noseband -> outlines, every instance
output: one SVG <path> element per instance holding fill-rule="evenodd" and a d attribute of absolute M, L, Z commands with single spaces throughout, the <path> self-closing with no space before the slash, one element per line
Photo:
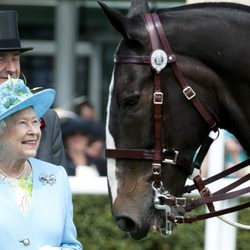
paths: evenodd
<path fill-rule="evenodd" d="M 238 191 L 228 192 L 250 179 L 250 174 L 245 176 L 244 180 L 240 180 L 217 192 L 212 195 L 205 185 L 209 184 L 238 170 L 248 165 L 250 162 L 250 159 L 236 166 L 210 178 L 204 181 L 201 178 L 198 174 L 194 179 L 194 185 L 185 187 L 185 191 L 189 193 L 197 188 L 202 195 L 202 199 L 194 199 L 188 200 L 185 198 L 172 196 L 163 186 L 161 179 L 161 170 L 162 164 L 172 164 L 184 171 L 188 175 L 192 174 L 194 168 L 199 169 L 204 158 L 208 151 L 210 146 L 214 140 L 210 137 L 202 144 L 193 163 L 181 157 L 179 151 L 175 148 L 174 142 L 171 116 L 167 116 L 162 112 L 163 104 L 167 105 L 162 90 L 161 78 L 161 74 L 169 63 L 172 70 L 185 98 L 192 103 L 192 104 L 212 131 L 218 132 L 218 125 L 216 120 L 213 115 L 203 104 L 198 97 L 193 89 L 188 83 L 179 69 L 176 63 L 176 57 L 170 47 L 161 23 L 156 13 L 151 14 L 145 14 L 145 22 L 150 38 L 152 48 L 152 52 L 150 56 L 128 56 L 115 54 L 115 63 L 149 64 L 154 73 L 153 99 L 154 139 L 155 143 L 153 150 L 139 149 L 106 149 L 106 156 L 110 158 L 148 160 L 152 161 L 152 171 L 153 179 L 152 186 L 154 193 L 154 205 L 156 209 L 164 210 L 166 215 L 166 224 L 165 228 L 159 230 L 165 235 L 171 234 L 172 228 L 174 223 L 188 223 L 209 218 L 236 211 L 250 206 L 250 202 L 227 209 L 216 211 L 213 205 L 214 201 L 224 200 L 234 198 L 244 194 L 250 192 L 250 187 Z M 175 216 L 172 212 L 172 208 L 180 206 L 186 211 L 191 211 L 192 209 L 205 204 L 208 206 L 210 213 L 203 214 L 191 217 Z M 164 140 L 162 140 L 162 124 L 166 125 Z"/>

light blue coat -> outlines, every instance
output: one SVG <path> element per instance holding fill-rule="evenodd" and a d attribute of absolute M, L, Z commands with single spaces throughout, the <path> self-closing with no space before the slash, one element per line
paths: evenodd
<path fill-rule="evenodd" d="M 34 158 L 30 158 L 29 161 L 32 167 L 33 181 L 32 200 L 29 213 L 25 216 L 17 205 L 6 184 L 0 181 L 0 250 L 36 250 L 45 245 L 49 245 L 55 247 L 61 247 L 61 249 L 74 250 L 81 250 L 82 248 L 81 244 L 76 239 L 76 229 L 73 220 L 73 213 L 72 198 L 67 175 L 63 167 L 54 165 Z M 56 180 L 54 184 L 40 181 L 39 176 L 54 174 Z M 23 239 L 28 239 L 30 244 L 25 246 L 23 243 Z"/>

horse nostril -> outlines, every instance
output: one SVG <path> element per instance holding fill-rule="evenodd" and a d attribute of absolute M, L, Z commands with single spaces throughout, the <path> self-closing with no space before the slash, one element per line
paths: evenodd
<path fill-rule="evenodd" d="M 131 219 L 127 217 L 117 217 L 117 218 L 116 222 L 120 229 L 126 232 L 131 232 L 135 230 L 136 226 L 135 222 Z"/>

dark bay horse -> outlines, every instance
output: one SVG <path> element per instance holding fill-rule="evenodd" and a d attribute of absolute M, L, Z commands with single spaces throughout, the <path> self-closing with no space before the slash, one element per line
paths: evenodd
<path fill-rule="evenodd" d="M 176 159 L 180 157 L 186 161 L 192 163 L 197 150 L 211 131 L 217 127 L 225 129 L 234 134 L 246 151 L 250 153 L 250 30 L 250 8 L 246 6 L 232 3 L 209 3 L 188 5 L 164 10 L 157 10 L 152 18 L 145 15 L 149 10 L 147 2 L 142 0 L 136 0 L 132 2 L 127 16 L 100 3 L 105 13 L 115 29 L 121 33 L 122 37 L 115 54 L 115 64 L 110 89 L 109 103 L 107 109 L 107 123 L 106 127 L 107 143 L 107 149 L 115 149 L 108 155 L 108 179 L 113 215 L 119 227 L 130 234 L 135 239 L 145 238 L 151 228 L 161 227 L 165 222 L 164 215 L 168 208 L 163 206 L 158 210 L 153 202 L 155 198 L 155 189 L 154 184 L 157 179 L 157 174 L 161 176 L 161 183 L 165 192 L 175 197 L 179 197 L 183 195 L 185 183 L 190 171 L 183 171 L 183 167 Z M 155 49 L 167 51 L 154 59 L 156 64 L 163 65 L 161 69 L 154 68 L 151 63 Z M 170 63 L 175 64 L 184 80 L 184 89 L 180 88 L 178 77 Z M 161 149 L 160 155 L 171 147 L 172 157 L 165 157 L 163 161 L 157 153 Z M 199 99 L 199 104 L 205 112 L 195 109 L 193 101 Z M 183 213 L 177 204 L 172 212 L 178 214 Z M 167 38 L 170 48 L 165 49 L 163 36 Z M 124 148 L 126 152 L 121 153 Z"/>

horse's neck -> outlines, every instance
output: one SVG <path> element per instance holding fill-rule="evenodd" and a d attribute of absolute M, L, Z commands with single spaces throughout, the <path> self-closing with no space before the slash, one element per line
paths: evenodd
<path fill-rule="evenodd" d="M 161 18 L 164 23 L 166 33 L 172 48 L 175 52 L 197 58 L 214 70 L 220 75 L 226 73 L 228 77 L 232 75 L 245 79 L 250 82 L 250 59 L 250 51 L 249 47 L 250 35 L 250 10 L 249 12 L 236 9 L 226 9 L 203 8 L 185 11 L 165 12 L 165 18 Z"/>
<path fill-rule="evenodd" d="M 237 10 L 223 11 L 209 8 L 204 10 L 178 11 L 174 13 L 166 13 L 163 21 L 166 33 L 173 51 L 188 57 L 192 57 L 201 62 L 213 71 L 221 79 L 222 85 L 221 101 L 223 108 L 221 114 L 221 119 L 222 126 L 234 134 L 238 139 L 248 153 L 250 155 L 250 109 L 248 108 L 250 104 L 250 59 L 250 12 Z M 220 99 L 220 93 L 217 97 Z"/>

